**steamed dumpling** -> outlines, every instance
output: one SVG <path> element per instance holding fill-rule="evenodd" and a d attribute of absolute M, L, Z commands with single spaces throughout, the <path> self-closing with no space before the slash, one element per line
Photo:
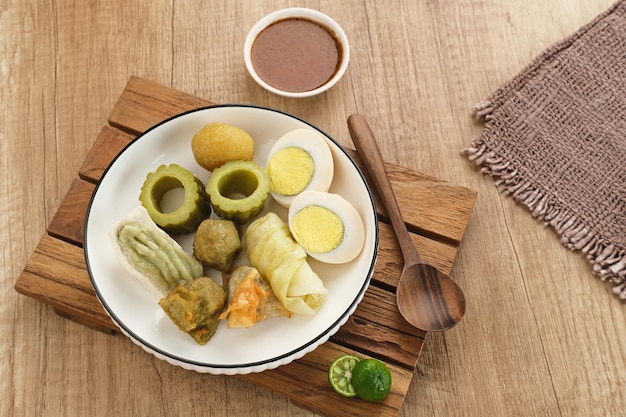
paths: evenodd
<path fill-rule="evenodd" d="M 185 251 L 175 240 L 157 226 L 143 206 L 139 206 L 126 215 L 110 232 L 110 237 L 116 257 L 125 269 L 145 287 L 155 295 L 159 297 L 165 296 L 178 285 L 188 283 L 203 275 L 203 268 L 202 264 Z"/>

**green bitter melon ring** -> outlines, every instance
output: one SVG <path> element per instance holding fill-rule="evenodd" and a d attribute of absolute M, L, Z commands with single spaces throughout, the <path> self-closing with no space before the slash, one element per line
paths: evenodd
<path fill-rule="evenodd" d="M 204 190 L 204 184 L 188 170 L 176 164 L 160 165 L 155 171 L 148 174 L 141 189 L 139 199 L 154 222 L 169 234 L 176 235 L 194 232 L 202 221 L 211 215 L 211 205 L 209 199 Z M 162 211 L 160 202 L 165 193 L 176 188 L 184 188 L 184 200 L 180 207 L 173 211 L 166 213 Z"/>
<path fill-rule="evenodd" d="M 253 161 L 245 161 L 235 160 L 226 163 L 213 171 L 207 182 L 206 191 L 209 196 L 213 209 L 220 217 L 240 223 L 244 223 L 259 213 L 264 207 L 270 192 L 270 178 L 266 170 Z"/>

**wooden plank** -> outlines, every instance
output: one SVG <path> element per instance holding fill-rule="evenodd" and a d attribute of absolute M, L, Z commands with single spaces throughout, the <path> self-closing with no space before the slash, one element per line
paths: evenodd
<path fill-rule="evenodd" d="M 84 238 L 84 222 L 90 200 L 95 189 L 95 185 L 80 179 L 75 179 L 71 185 L 65 197 L 54 216 L 47 230 L 49 234 L 82 247 Z"/>
<path fill-rule="evenodd" d="M 414 369 L 417 364 L 417 360 L 426 336 L 426 332 L 417 329 L 408 324 L 400 314 L 396 305 L 395 294 L 372 285 L 368 289 L 362 301 L 355 312 L 331 339 L 332 341 L 378 358 L 382 360 L 393 362 L 408 369 Z"/>
<path fill-rule="evenodd" d="M 399 314 L 395 301 L 395 289 L 401 270 L 402 260 L 397 243 L 390 226 L 380 221 L 379 252 L 372 282 L 355 312 L 331 339 L 311 353 L 291 364 L 258 374 L 245 375 L 240 377 L 288 396 L 296 403 L 319 413 L 335 416 L 367 415 L 397 416 L 404 400 L 427 333 L 411 327 Z M 110 115 L 110 127 L 103 128 L 48 229 L 15 285 L 17 291 L 52 305 L 59 314 L 86 325 L 109 332 L 118 330 L 96 298 L 87 273 L 82 252 L 84 220 L 88 205 L 96 185 L 111 162 L 138 134 L 165 119 L 181 112 L 211 104 L 212 103 L 133 76 Z M 409 229 L 413 231 L 413 240 L 425 259 L 445 272 L 450 271 L 475 200 L 475 192 L 392 164 L 387 164 L 388 172 Z M 354 352 L 362 356 L 372 356 L 384 361 L 391 369 L 394 377 L 393 392 L 382 403 L 373 404 L 332 394 L 327 382 L 327 369 L 334 358 L 344 352 Z M 358 164 L 362 163 L 354 150 L 347 150 Z M 379 210 L 380 219 L 385 219 L 385 213 Z"/>
<path fill-rule="evenodd" d="M 409 169 L 390 163 L 385 163 L 385 169 L 390 181 L 400 209 L 407 223 L 409 230 L 437 240 L 458 246 L 461 241 L 472 212 L 476 197 L 476 192 L 468 188 L 449 183 Z M 368 183 L 372 183 L 361 159 L 356 152 L 349 152 L 363 173 Z M 385 210 L 378 194 L 374 192 L 377 208 L 382 217 L 386 219 Z"/>
<path fill-rule="evenodd" d="M 114 335 L 118 333 L 118 329 L 110 329 L 105 324 L 98 322 L 93 321 L 88 319 L 83 316 L 77 316 L 74 310 L 70 308 L 66 308 L 66 305 L 61 307 L 54 307 L 54 310 L 57 315 L 61 317 L 76 323 L 110 335 Z"/>
<path fill-rule="evenodd" d="M 211 105 L 215 103 L 181 92 L 141 78 L 132 76 L 109 117 L 109 124 L 133 134 L 138 134 L 145 131 L 156 124 L 174 115 L 197 108 Z"/>
<path fill-rule="evenodd" d="M 399 415 L 397 411 L 401 408 L 413 375 L 411 371 L 392 365 L 388 365 L 392 375 L 392 390 L 387 398 L 379 403 L 371 403 L 355 398 L 344 398 L 334 393 L 328 383 L 327 374 L 328 368 L 334 359 L 342 353 L 353 353 L 362 357 L 366 356 L 341 346 L 331 343 L 326 343 L 299 360 L 278 368 L 257 374 L 245 375 L 241 378 L 288 396 L 300 405 L 315 412 L 332 416 L 373 416 L 390 417 Z"/>
<path fill-rule="evenodd" d="M 94 144 L 88 154 L 79 171 L 79 177 L 84 180 L 96 183 L 98 182 L 106 169 L 114 159 L 135 137 L 108 126 L 104 126 L 98 136 Z"/>
<path fill-rule="evenodd" d="M 82 248 L 67 242 L 44 234 L 14 287 L 17 292 L 48 304 L 60 311 L 64 312 L 65 316 L 103 331 L 117 330 L 116 326 L 110 319 L 96 297 L 84 264 L 84 256 Z"/>

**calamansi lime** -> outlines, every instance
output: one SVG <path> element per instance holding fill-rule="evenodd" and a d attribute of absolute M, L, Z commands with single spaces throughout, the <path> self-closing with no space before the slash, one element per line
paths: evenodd
<path fill-rule="evenodd" d="M 351 379 L 351 385 L 358 396 L 364 400 L 374 402 L 382 401 L 389 393 L 391 388 L 392 378 L 390 371 L 385 364 L 378 360 L 374 359 L 365 359 L 358 362 L 352 370 Z"/>
<path fill-rule="evenodd" d="M 335 359 L 329 368 L 328 375 L 329 382 L 334 391 L 345 397 L 353 397 L 357 395 L 351 383 L 352 371 L 361 360 L 359 357 L 349 354 L 344 354 Z"/>

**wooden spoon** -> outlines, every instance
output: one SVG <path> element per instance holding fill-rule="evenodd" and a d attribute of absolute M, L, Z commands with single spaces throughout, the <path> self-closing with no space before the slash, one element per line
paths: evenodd
<path fill-rule="evenodd" d="M 410 324 L 425 331 L 441 331 L 451 328 L 461 320 L 465 311 L 465 298 L 460 288 L 447 275 L 440 272 L 433 266 L 423 262 L 414 245 L 402 217 L 389 180 L 386 174 L 383 161 L 374 136 L 367 122 L 363 116 L 355 114 L 348 117 L 348 127 L 355 146 L 381 197 L 399 243 L 404 261 L 404 267 L 397 288 L 396 298 L 400 313 Z"/>

